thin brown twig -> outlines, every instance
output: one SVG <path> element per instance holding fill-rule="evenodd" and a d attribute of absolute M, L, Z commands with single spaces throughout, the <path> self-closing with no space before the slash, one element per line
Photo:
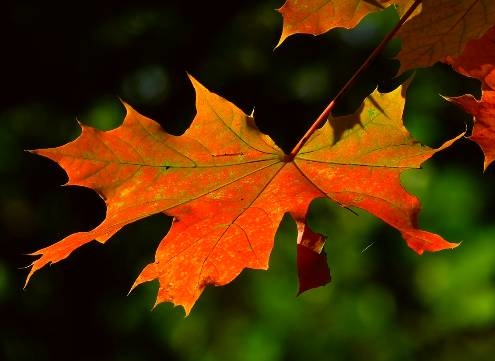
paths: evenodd
<path fill-rule="evenodd" d="M 344 85 L 335 96 L 296 145 L 285 159 L 289 162 L 293 160 L 304 145 L 312 135 L 325 120 L 327 120 L 336 103 L 342 96 L 355 82 L 383 50 L 388 43 L 421 3 L 423 0 L 415 0 L 409 9 L 403 15 L 395 26 L 380 43 L 367 58 L 359 68 L 353 75 Z"/>

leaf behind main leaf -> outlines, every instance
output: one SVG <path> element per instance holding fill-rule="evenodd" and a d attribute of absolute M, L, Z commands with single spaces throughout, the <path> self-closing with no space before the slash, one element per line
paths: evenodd
<path fill-rule="evenodd" d="M 435 62 L 443 60 L 447 56 L 456 56 L 460 54 L 469 40 L 481 37 L 495 22 L 495 1 L 491 0 L 423 0 L 423 8 L 421 13 L 403 25 L 397 34 L 402 43 L 402 48 L 397 56 L 401 63 L 400 73 L 409 69 L 432 66 Z"/>
<path fill-rule="evenodd" d="M 458 97 L 451 97 L 446 99 L 460 106 L 474 117 L 474 123 L 472 134 L 469 138 L 480 146 L 485 156 L 484 165 L 485 170 L 495 159 L 495 24 L 480 38 L 469 41 L 461 54 L 456 57 L 450 56 L 445 59 L 445 62 L 451 65 L 458 72 L 467 76 L 479 79 L 482 85 L 482 95 L 481 100 L 477 100 L 471 95 L 465 95 Z"/>
<path fill-rule="evenodd" d="M 387 6 L 395 4 L 399 13 L 402 14 L 411 6 L 414 0 L 383 0 L 379 1 L 363 0 L 309 0 L 305 1 L 287 0 L 282 7 L 278 10 L 283 16 L 283 30 L 277 47 L 288 37 L 296 33 L 319 35 L 337 27 L 346 28 L 352 28 L 358 24 L 367 14 L 384 9 Z"/>

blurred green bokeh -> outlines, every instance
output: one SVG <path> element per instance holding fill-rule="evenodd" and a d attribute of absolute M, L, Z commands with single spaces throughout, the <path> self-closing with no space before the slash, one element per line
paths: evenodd
<path fill-rule="evenodd" d="M 169 227 L 170 220 L 160 214 L 127 227 L 104 246 L 93 243 L 74 253 L 70 259 L 39 272 L 24 291 L 23 284 L 31 258 L 26 255 L 73 232 L 91 229 L 104 218 L 104 203 L 93 191 L 77 187 L 58 187 L 67 181 L 63 171 L 52 162 L 23 151 L 27 149 L 57 146 L 77 137 L 80 131 L 76 120 L 106 130 L 120 125 L 124 112 L 120 97 L 176 135 L 185 130 L 194 115 L 194 96 L 185 71 L 250 114 L 254 107 L 258 126 L 287 152 L 398 18 L 392 8 L 368 17 L 354 30 L 338 29 L 319 37 L 295 35 L 274 51 L 281 29 L 281 16 L 274 10 L 283 4 L 279 1 L 186 4 L 178 1 L 156 2 L 89 2 L 61 5 L 15 2 L 6 5 L 3 33 L 11 35 L 5 40 L 4 91 L 0 113 L 0 146 L 2 251 L 0 257 L 0 360 L 197 360 L 262 361 L 322 359 L 341 360 L 491 360 L 495 354 L 495 280 L 494 165 L 482 173 L 483 158 L 479 147 L 465 138 L 427 162 L 422 170 L 406 171 L 401 180 L 422 202 L 421 226 L 462 245 L 455 250 L 418 256 L 407 248 L 397 232 L 363 211 L 349 211 L 320 198 L 310 206 L 310 226 L 328 236 L 326 250 L 333 278 L 330 284 L 296 297 L 295 223 L 287 216 L 279 228 L 268 272 L 247 270 L 229 286 L 207 289 L 187 319 L 180 309 L 164 303 L 152 309 L 158 284 L 146 284 L 125 296 L 141 268 L 153 259 L 154 249 Z M 405 123 L 415 138 L 433 147 L 470 127 L 470 118 L 438 95 L 479 94 L 478 82 L 461 77 L 445 65 L 439 64 L 417 71 L 408 92 Z M 391 44 L 338 107 L 339 113 L 353 111 L 374 88 L 391 89 L 398 63 L 390 58 L 398 48 L 397 42 Z"/>

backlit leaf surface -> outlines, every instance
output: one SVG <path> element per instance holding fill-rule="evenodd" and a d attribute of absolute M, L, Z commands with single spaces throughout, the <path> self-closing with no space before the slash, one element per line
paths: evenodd
<path fill-rule="evenodd" d="M 155 122 L 141 115 L 126 104 L 127 114 L 122 125 L 112 131 L 102 131 L 82 125 L 82 134 L 75 140 L 61 147 L 33 151 L 59 163 L 68 172 L 68 184 L 89 187 L 97 191 L 106 202 L 107 211 L 105 220 L 92 231 L 75 233 L 52 245 L 33 253 L 41 257 L 33 262 L 29 277 L 43 266 L 62 260 L 79 247 L 94 240 L 104 243 L 125 225 L 154 214 L 163 213 L 173 217 L 172 227 L 160 243 L 153 262 L 147 265 L 138 276 L 133 287 L 158 278 L 160 284 L 156 303 L 168 301 L 183 306 L 187 314 L 207 285 L 224 285 L 232 281 L 244 268 L 267 269 L 276 230 L 284 214 L 288 212 L 299 222 L 305 219 L 309 203 L 317 197 L 327 197 L 345 207 L 358 207 L 375 215 L 398 230 L 409 246 L 418 253 L 456 247 L 438 235 L 419 229 L 417 223 L 420 206 L 418 199 L 407 193 L 400 183 L 400 174 L 405 170 L 418 167 L 436 152 L 452 144 L 451 140 L 438 149 L 432 149 L 415 141 L 402 124 L 403 97 L 400 89 L 388 94 L 374 93 L 355 114 L 331 119 L 317 130 L 292 161 L 268 137 L 258 131 L 252 118 L 221 97 L 212 93 L 192 78 L 196 94 L 197 115 L 183 136 L 174 136 L 167 133 Z M 310 238 L 309 242 L 302 242 L 309 250 L 318 251 L 322 245 Z M 325 283 L 323 276 L 320 281 L 308 286 L 313 287 Z M 315 273 L 320 275 L 323 267 L 318 266 Z M 299 270 L 313 272 L 309 266 Z"/>
<path fill-rule="evenodd" d="M 448 57 L 444 60 L 453 66 L 455 70 L 464 75 L 479 79 L 482 85 L 482 98 L 478 101 L 471 95 L 466 95 L 447 99 L 460 106 L 467 112 L 474 116 L 474 123 L 472 134 L 469 138 L 479 144 L 485 154 L 484 170 L 495 160 L 495 25 L 479 39 L 474 39 L 469 42 L 462 53 L 457 57 Z"/>
<path fill-rule="evenodd" d="M 484 91 L 482 97 L 479 101 L 471 95 L 465 95 L 458 97 L 452 97 L 447 99 L 450 101 L 462 107 L 467 112 L 473 115 L 475 122 L 473 127 L 472 134 L 469 138 L 477 143 L 481 148 L 485 156 L 484 165 L 485 170 L 495 159 L 495 91 Z"/>
<path fill-rule="evenodd" d="M 400 72 L 410 69 L 430 66 L 448 56 L 456 56 L 460 54 L 469 40 L 481 37 L 495 22 L 495 1 L 491 0 L 423 0 L 422 5 L 422 12 L 407 22 L 398 30 L 397 37 L 402 41 L 402 48 L 398 55 L 401 65 Z"/>
<path fill-rule="evenodd" d="M 287 0 L 279 10 L 283 17 L 283 28 L 281 37 L 278 46 L 289 36 L 298 33 L 319 35 L 337 27 L 348 28 L 352 28 L 358 24 L 361 19 L 369 13 L 381 10 L 388 6 L 395 4 L 399 13 L 402 14 L 408 9 L 414 0 L 308 0 L 304 1 L 298 0 Z"/>

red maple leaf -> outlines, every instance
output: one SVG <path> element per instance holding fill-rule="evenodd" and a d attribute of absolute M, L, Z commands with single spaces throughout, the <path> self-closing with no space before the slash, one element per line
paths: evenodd
<path fill-rule="evenodd" d="M 474 119 L 474 124 L 471 136 L 469 138 L 480 146 L 485 156 L 484 165 L 485 170 L 495 159 L 495 91 L 484 91 L 482 97 L 479 101 L 471 95 L 465 95 L 458 97 L 451 97 L 446 99 L 462 107 L 467 112 L 473 115 Z"/>
<path fill-rule="evenodd" d="M 329 279 L 322 251 L 324 239 L 307 229 L 305 219 L 308 206 L 315 198 L 326 197 L 345 207 L 358 207 L 375 215 L 399 231 L 409 246 L 418 253 L 456 247 L 438 235 L 419 229 L 417 223 L 420 206 L 418 199 L 405 191 L 400 182 L 400 174 L 405 170 L 418 167 L 435 153 L 453 143 L 455 138 L 434 150 L 415 141 L 401 123 L 404 100 L 400 89 L 388 94 L 374 93 L 354 115 L 329 119 L 294 156 L 286 156 L 268 136 L 258 131 L 252 118 L 223 98 L 210 92 L 195 80 L 191 79 L 195 88 L 197 114 L 190 126 L 182 136 L 169 135 L 155 122 L 139 114 L 126 104 L 127 114 L 122 125 L 112 131 L 102 131 L 82 125 L 82 134 L 75 140 L 61 147 L 33 151 L 59 163 L 69 175 L 68 184 L 89 187 L 97 191 L 106 202 L 107 211 L 105 220 L 92 231 L 75 233 L 50 246 L 35 252 L 40 258 L 34 261 L 28 279 L 41 267 L 62 260 L 79 247 L 94 240 L 104 243 L 123 226 L 153 214 L 162 213 L 174 217 L 172 227 L 159 245 L 154 261 L 142 270 L 133 287 L 158 278 L 160 284 L 156 303 L 167 301 L 183 306 L 187 314 L 207 285 L 224 285 L 230 282 L 245 268 L 267 269 L 276 229 L 285 213 L 289 213 L 300 225 L 299 258 L 300 291 L 326 283 Z"/>
<path fill-rule="evenodd" d="M 479 79 L 482 85 L 482 98 L 478 101 L 471 95 L 465 95 L 458 97 L 446 98 L 450 101 L 460 106 L 467 112 L 473 115 L 474 119 L 474 124 L 472 134 L 469 138 L 477 143 L 482 149 L 485 155 L 484 166 L 485 170 L 495 159 L 495 25 L 479 39 L 472 39 L 466 46 L 463 52 L 457 57 L 447 57 L 444 61 L 450 64 L 458 72 L 464 75 Z"/>

